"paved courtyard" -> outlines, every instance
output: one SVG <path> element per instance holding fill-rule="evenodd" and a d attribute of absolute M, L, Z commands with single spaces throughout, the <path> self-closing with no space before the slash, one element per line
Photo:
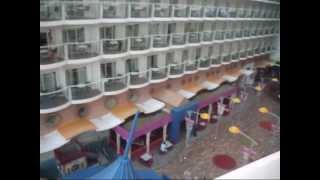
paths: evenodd
<path fill-rule="evenodd" d="M 269 120 L 276 124 L 276 120 L 272 116 L 261 114 L 258 110 L 258 108 L 264 106 L 276 114 L 280 115 L 280 101 L 270 97 L 264 93 L 260 96 L 257 96 L 253 90 L 250 89 L 248 99 L 240 104 L 235 106 L 233 110 L 229 115 L 222 117 L 219 123 L 219 129 L 217 137 L 217 123 L 208 125 L 206 129 L 198 132 L 198 136 L 193 138 L 188 147 L 185 147 L 184 133 L 179 143 L 175 145 L 173 149 L 165 155 L 160 155 L 156 152 L 154 152 L 154 163 L 151 169 L 155 169 L 157 172 L 165 174 L 174 179 L 190 179 L 212 179 L 226 173 L 232 170 L 223 170 L 214 165 L 212 159 L 216 154 L 227 154 L 235 159 L 238 168 L 248 163 L 249 162 L 243 160 L 243 156 L 241 150 L 244 146 L 249 147 L 246 139 L 239 135 L 229 134 L 228 129 L 232 124 L 237 126 L 244 132 L 253 138 L 259 144 L 253 148 L 257 155 L 251 157 L 251 161 L 256 160 L 280 150 L 280 136 L 273 136 L 271 132 L 260 127 L 258 122 Z M 145 168 L 138 162 L 134 162 L 137 168 Z M 222 87 L 218 91 L 222 90 L 227 87 Z"/>

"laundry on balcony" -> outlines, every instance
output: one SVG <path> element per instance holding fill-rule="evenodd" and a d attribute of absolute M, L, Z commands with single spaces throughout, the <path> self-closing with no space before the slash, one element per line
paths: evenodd
<path fill-rule="evenodd" d="M 60 147 L 69 142 L 59 131 L 55 130 L 47 134 L 40 136 L 40 154 L 43 153 L 51 151 L 56 149 Z"/>
<path fill-rule="evenodd" d="M 97 118 L 91 119 L 90 120 L 91 123 L 96 127 L 96 131 L 102 131 L 106 130 L 111 129 L 121 124 L 121 123 L 125 121 L 117 117 L 111 113 L 109 113 L 105 115 Z"/>
<path fill-rule="evenodd" d="M 77 118 L 73 120 L 71 121 L 73 122 L 66 123 L 57 128 L 57 129 L 65 139 L 69 139 L 68 140 L 75 136 L 76 136 L 84 132 L 89 131 L 96 130 L 96 128 L 93 123 L 92 123 L 86 118 Z"/>
<path fill-rule="evenodd" d="M 142 102 L 136 103 L 136 105 L 139 109 L 141 111 L 146 114 L 149 114 L 157 111 L 165 107 L 165 104 L 162 102 L 152 98 L 150 98 Z"/>

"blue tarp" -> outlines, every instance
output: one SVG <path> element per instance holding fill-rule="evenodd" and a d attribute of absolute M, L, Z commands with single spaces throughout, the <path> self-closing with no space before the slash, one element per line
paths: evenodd
<path fill-rule="evenodd" d="M 172 142 L 177 143 L 180 139 L 181 122 L 184 120 L 187 111 L 196 111 L 197 109 L 197 102 L 195 101 L 193 101 L 183 106 L 178 107 L 171 109 L 171 116 L 172 120 L 169 129 L 169 138 Z"/>
<path fill-rule="evenodd" d="M 97 166 L 95 165 L 83 170 L 76 171 L 62 178 L 62 180 L 69 180 L 73 179 L 71 180 L 80 179 L 86 179 L 92 176 L 98 172 L 105 168 L 105 166 Z"/>

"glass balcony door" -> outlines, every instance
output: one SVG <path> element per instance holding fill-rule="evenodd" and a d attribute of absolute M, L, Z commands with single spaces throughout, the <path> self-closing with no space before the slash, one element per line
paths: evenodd
<path fill-rule="evenodd" d="M 139 72 L 138 63 L 138 59 L 136 58 L 134 59 L 128 59 L 126 62 L 126 73 L 135 72 Z"/>
<path fill-rule="evenodd" d="M 157 55 L 150 55 L 152 56 L 148 56 L 147 59 L 147 68 L 149 69 L 154 68 L 158 68 L 157 59 Z"/>
<path fill-rule="evenodd" d="M 51 92 L 57 90 L 58 88 L 56 76 L 56 72 L 49 72 L 51 73 L 46 73 L 40 74 L 40 92 Z"/>
<path fill-rule="evenodd" d="M 66 76 L 67 80 L 67 84 L 70 85 L 74 85 L 83 84 L 87 83 L 87 74 L 86 67 L 80 67 L 82 68 L 70 69 L 65 72 L 67 72 Z"/>
<path fill-rule="evenodd" d="M 114 62 L 110 63 L 108 63 L 102 64 L 100 66 L 101 70 L 101 74 L 103 78 L 108 78 L 115 77 L 116 75 L 116 63 Z"/>

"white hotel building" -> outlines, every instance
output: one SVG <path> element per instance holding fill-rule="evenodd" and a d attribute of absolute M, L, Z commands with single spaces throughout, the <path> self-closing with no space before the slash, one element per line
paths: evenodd
<path fill-rule="evenodd" d="M 109 130 L 119 125 L 138 110 L 146 114 L 154 112 L 164 108 L 170 108 L 170 103 L 160 101 L 152 95 L 164 89 L 168 89 L 185 99 L 189 99 L 198 93 L 185 87 L 189 83 L 200 88 L 211 90 L 218 87 L 225 75 L 237 74 L 247 63 L 252 63 L 258 66 L 263 66 L 270 59 L 270 55 L 277 50 L 279 42 L 280 20 L 280 2 L 263 0 L 99 0 L 40 0 L 40 155 L 42 159 L 54 158 L 54 150 L 58 149 L 69 142 L 76 136 L 79 140 L 90 142 L 97 133 L 100 138 L 108 136 Z"/>

